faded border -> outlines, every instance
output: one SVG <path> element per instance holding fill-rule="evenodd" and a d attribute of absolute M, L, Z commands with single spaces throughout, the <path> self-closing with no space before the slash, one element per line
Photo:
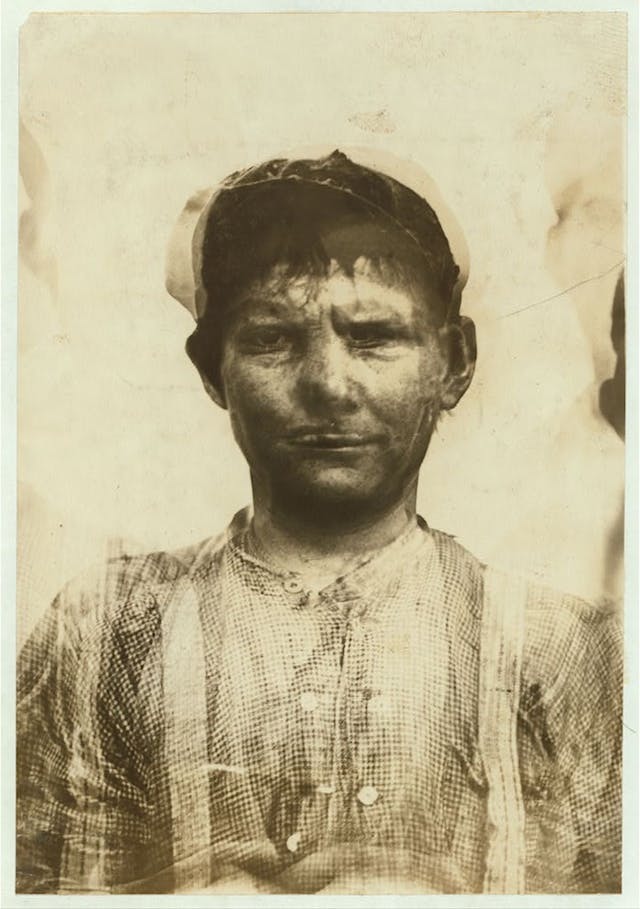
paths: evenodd
<path fill-rule="evenodd" d="M 120 2 L 96 0 L 92 2 L 30 3 L 15 0 L 2 6 L 2 348 L 1 371 L 2 409 L 1 511 L 2 543 L 2 636 L 0 658 L 2 689 L 2 746 L 0 752 L 2 823 L 0 850 L 1 906 L 79 906 L 78 897 L 15 896 L 13 888 L 14 870 L 15 685 L 16 513 L 17 184 L 18 171 L 17 144 L 18 121 L 17 52 L 19 28 L 31 12 L 201 12 L 474 12 L 527 11 L 550 12 L 627 12 L 629 25 L 628 170 L 628 250 L 640 249 L 638 222 L 639 19 L 637 2 L 544 2 L 460 2 L 389 0 L 350 2 L 310 0 L 295 2 L 192 2 L 187 10 L 164 0 Z M 627 297 L 636 303 L 627 309 L 627 411 L 625 541 L 625 625 L 626 661 L 624 768 L 624 852 L 623 893 L 619 896 L 544 896 L 502 897 L 481 896 L 333 897 L 268 896 L 262 897 L 153 896 L 154 907 L 201 906 L 240 907 L 249 906 L 415 907 L 427 905 L 437 907 L 497 906 L 512 907 L 634 907 L 640 903 L 638 884 L 639 829 L 638 754 L 639 715 L 638 686 L 639 621 L 637 605 L 640 600 L 638 557 L 639 549 L 639 376 L 640 326 L 637 304 L 639 296 L 638 252 L 630 258 L 626 269 Z M 82 897 L 82 907 L 145 906 L 151 903 L 150 897 Z"/>

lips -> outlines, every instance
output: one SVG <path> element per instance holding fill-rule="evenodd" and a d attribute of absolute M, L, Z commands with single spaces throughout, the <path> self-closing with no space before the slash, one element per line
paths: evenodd
<path fill-rule="evenodd" d="M 364 447 L 379 441 L 381 436 L 368 433 L 340 432 L 322 432 L 315 431 L 295 433 L 288 437 L 289 443 L 297 447 L 319 449 L 328 449 L 332 450 Z"/>

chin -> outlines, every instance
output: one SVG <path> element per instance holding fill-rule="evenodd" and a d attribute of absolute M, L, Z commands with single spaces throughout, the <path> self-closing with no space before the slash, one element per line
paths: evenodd
<path fill-rule="evenodd" d="M 340 520 L 361 515 L 365 513 L 378 511 L 383 503 L 390 497 L 390 491 L 375 483 L 370 475 L 365 477 L 358 473 L 346 471 L 319 472 L 313 477 L 290 476 L 280 479 L 277 484 L 279 500 L 302 515 L 311 520 L 317 519 Z"/>

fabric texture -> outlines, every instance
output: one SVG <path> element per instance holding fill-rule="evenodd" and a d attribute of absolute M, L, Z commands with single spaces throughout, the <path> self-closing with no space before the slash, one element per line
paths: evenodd
<path fill-rule="evenodd" d="M 18 892 L 197 892 L 450 893 L 483 891 L 493 820 L 488 811 L 489 779 L 478 734 L 481 647 L 485 568 L 450 537 L 419 523 L 401 538 L 317 594 L 305 590 L 296 574 L 281 574 L 254 555 L 241 520 L 223 537 L 184 551 L 113 560 L 93 579 L 71 584 L 60 594 L 21 652 L 18 681 Z M 576 599 L 530 585 L 526 590 L 515 744 L 523 815 L 525 892 L 618 892 L 620 887 L 621 640 L 617 619 Z"/>

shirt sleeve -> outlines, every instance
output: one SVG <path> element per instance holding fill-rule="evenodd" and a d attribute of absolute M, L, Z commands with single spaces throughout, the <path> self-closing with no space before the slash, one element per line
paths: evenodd
<path fill-rule="evenodd" d="M 574 716 L 568 718 L 576 730 L 580 730 L 580 740 L 572 736 L 572 741 L 579 746 L 576 765 L 568 781 L 568 796 L 571 805 L 577 846 L 574 862 L 572 888 L 574 892 L 593 893 L 613 893 L 621 891 L 621 867 L 622 845 L 621 839 L 622 809 L 621 788 L 623 668 L 621 627 L 614 617 L 608 616 L 594 623 L 585 648 L 581 669 L 573 683 L 581 689 Z"/>
<path fill-rule="evenodd" d="M 108 592 L 119 584 L 118 565 L 102 569 L 102 579 L 70 585 L 58 596 L 27 641 L 19 657 L 17 684 L 17 814 L 16 891 L 24 893 L 87 893 L 114 892 L 146 872 L 146 857 L 149 851 L 149 806 L 145 773 L 145 757 L 141 752 L 138 717 L 138 681 L 158 630 L 154 619 L 133 625 L 129 597 L 118 592 L 113 603 Z"/>
<path fill-rule="evenodd" d="M 620 893 L 621 881 L 621 764 L 623 667 L 621 626 L 617 617 L 573 598 L 549 598 L 539 612 L 528 647 L 527 684 L 521 709 L 521 774 L 527 821 L 527 891 L 532 892 L 563 893 Z"/>
<path fill-rule="evenodd" d="M 71 691 L 77 663 L 68 641 L 64 641 L 64 632 L 61 601 L 58 597 L 36 627 L 24 646 L 18 661 L 17 684 L 17 714 L 16 863 L 17 871 L 16 888 L 18 892 L 36 893 L 56 891 L 59 887 L 61 857 L 72 804 L 68 782 L 73 722 Z"/>

